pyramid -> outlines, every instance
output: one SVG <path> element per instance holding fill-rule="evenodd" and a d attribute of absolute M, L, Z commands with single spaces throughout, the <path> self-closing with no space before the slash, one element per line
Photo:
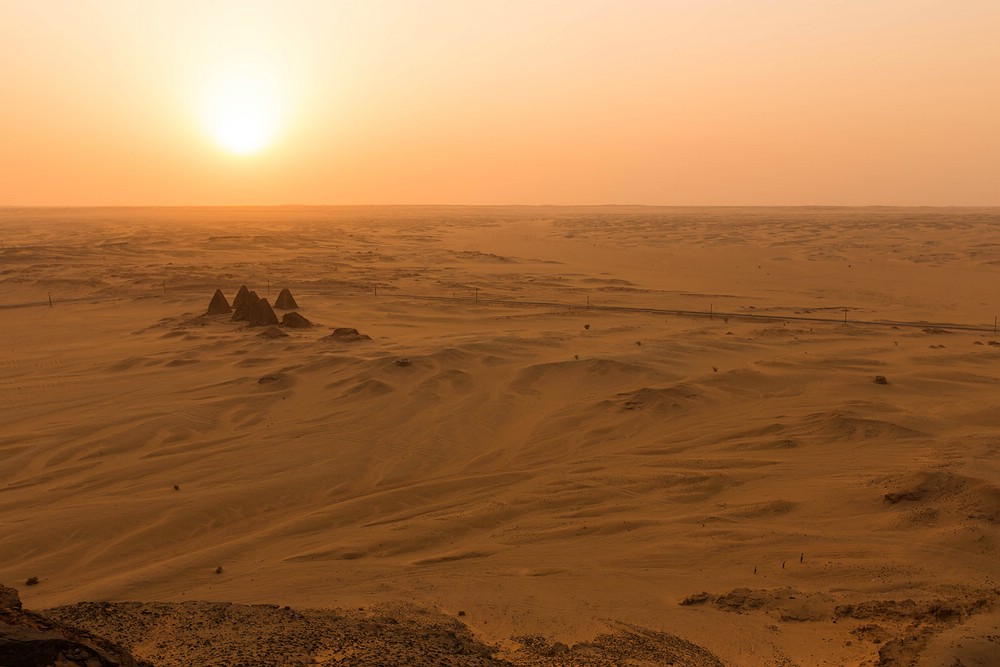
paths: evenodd
<path fill-rule="evenodd" d="M 211 315 L 222 314 L 229 314 L 232 310 L 229 303 L 221 289 L 217 289 L 214 294 L 208 307 L 207 314 Z"/>
<path fill-rule="evenodd" d="M 258 298 L 256 302 L 251 308 L 249 319 L 249 326 L 259 326 L 278 325 L 278 320 L 272 308 L 266 299 L 262 299 Z"/>
<path fill-rule="evenodd" d="M 244 285 L 233 301 L 233 307 L 234 311 L 232 320 L 237 321 L 250 321 L 252 312 L 256 303 L 260 300 L 256 293 L 247 290 L 245 295 L 240 298 L 246 288 Z"/>
<path fill-rule="evenodd" d="M 234 298 L 232 305 L 233 309 L 239 309 L 240 305 L 247 302 L 251 293 L 245 284 L 239 288 L 239 290 Z"/>
<path fill-rule="evenodd" d="M 283 288 L 280 292 L 275 302 L 274 307 L 279 309 L 288 310 L 295 309 L 299 307 L 288 288 Z"/>

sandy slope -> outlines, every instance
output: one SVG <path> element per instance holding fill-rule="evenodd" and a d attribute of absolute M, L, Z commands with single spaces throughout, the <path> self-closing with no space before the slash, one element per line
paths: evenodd
<path fill-rule="evenodd" d="M 1000 212 L 987 210 L 749 209 L 345 209 L 4 211 L 0 226 L 2 303 L 39 305 L 0 309 L 0 581 L 19 586 L 28 575 L 41 578 L 21 596 L 33 609 L 86 600 L 228 601 L 326 608 L 404 601 L 457 614 L 481 637 L 515 656 L 523 634 L 574 644 L 623 623 L 677 635 L 708 649 L 728 664 L 868 664 L 894 651 L 927 665 L 971 663 L 997 647 L 998 538 L 1000 534 L 1000 347 L 993 333 L 856 323 L 879 320 L 950 322 L 992 327 L 1000 262 Z M 219 316 L 201 316 L 216 286 L 232 298 L 241 282 L 263 294 L 289 286 L 315 327 L 272 341 Z M 706 310 L 779 319 L 707 318 L 587 309 L 591 305 Z M 323 339 L 336 326 L 356 327 L 374 340 L 348 343 Z M 563 306 L 498 304 L 493 299 L 570 304 Z M 848 324 L 783 318 L 844 317 Z M 704 591 L 704 602 L 679 604 Z"/>

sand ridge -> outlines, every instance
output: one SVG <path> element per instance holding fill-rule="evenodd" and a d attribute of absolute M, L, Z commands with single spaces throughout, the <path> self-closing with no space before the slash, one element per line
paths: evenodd
<path fill-rule="evenodd" d="M 989 287 L 1000 268 L 995 211 L 860 209 L 403 209 L 4 211 L 3 286 L 9 303 L 40 303 L 51 290 L 56 304 L 4 309 L 1 398 L 11 417 L 1 437 L 0 581 L 42 580 L 21 596 L 33 608 L 103 600 L 262 602 L 305 608 L 360 607 L 403 600 L 462 617 L 476 635 L 514 655 L 538 635 L 569 646 L 592 640 L 619 623 L 684 638 L 730 664 L 871 664 L 895 641 L 953 658 L 976 642 L 989 646 L 997 585 L 998 490 L 996 393 L 1000 352 L 993 333 L 848 324 L 667 317 L 654 313 L 587 310 L 586 303 L 780 314 L 813 313 L 914 321 L 992 324 Z M 267 285 L 291 286 L 305 318 L 325 324 L 271 340 L 226 317 L 201 315 L 216 287 L 231 295 L 244 282 L 267 298 Z M 836 610 L 867 604 L 922 610 L 942 604 L 955 613 L 859 617 Z M 577 303 L 576 308 L 489 303 L 487 293 L 511 301 Z M 336 328 L 357 330 L 371 340 L 327 337 Z M 724 606 L 739 590 L 761 605 Z M 959 627 L 979 628 L 975 641 L 947 634 Z M 705 604 L 680 604 L 705 592 Z"/>

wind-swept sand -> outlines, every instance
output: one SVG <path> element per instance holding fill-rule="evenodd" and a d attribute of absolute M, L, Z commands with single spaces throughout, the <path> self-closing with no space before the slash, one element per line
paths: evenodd
<path fill-rule="evenodd" d="M 3 210 L 0 219 L 0 346 L 0 582 L 19 588 L 26 608 L 43 609 L 85 601 L 268 603 L 302 610 L 412 605 L 456 618 L 515 664 L 572 664 L 599 635 L 667 637 L 704 652 L 676 658 L 694 664 L 770 665 L 877 664 L 985 665 L 999 653 L 1000 335 L 992 334 L 1000 275 L 1000 211 L 968 209 L 424 208 Z M 219 286 L 231 301 L 243 283 L 266 299 L 289 287 L 303 316 L 321 326 L 283 329 L 287 337 L 267 337 L 228 316 L 202 314 Z M 183 657 L 136 635 L 137 655 L 158 664 L 192 664 Z M 637 639 L 616 658 L 643 660 Z M 713 311 L 712 319 L 656 311 Z M 359 336 L 328 336 L 335 328 L 357 328 Z M 335 651 L 315 656 L 317 664 L 336 664 Z"/>

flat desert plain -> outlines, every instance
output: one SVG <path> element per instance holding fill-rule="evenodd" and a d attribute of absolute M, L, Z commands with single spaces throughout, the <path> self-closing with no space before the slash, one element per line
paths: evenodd
<path fill-rule="evenodd" d="M 99 605 L 89 621 L 155 664 L 230 664 L 210 630 L 227 622 L 235 642 L 257 642 L 252 619 L 231 625 L 239 609 L 348 610 L 360 616 L 457 619 L 495 650 L 495 664 L 1000 665 L 1000 358 L 1000 209 L 788 208 L 355 207 L 194 209 L 4 209 L 0 214 L 0 582 L 19 588 L 26 607 L 87 623 L 80 601 L 163 603 L 130 635 L 122 619 L 141 605 Z M 231 300 L 243 283 L 272 302 L 287 287 L 313 328 L 268 330 L 204 312 L 217 287 Z M 298 662 L 272 656 L 273 664 L 346 664 L 350 657 L 328 642 Z M 215 602 L 212 622 L 177 621 L 189 601 Z M 354 328 L 371 339 L 329 336 L 333 328 Z"/>

